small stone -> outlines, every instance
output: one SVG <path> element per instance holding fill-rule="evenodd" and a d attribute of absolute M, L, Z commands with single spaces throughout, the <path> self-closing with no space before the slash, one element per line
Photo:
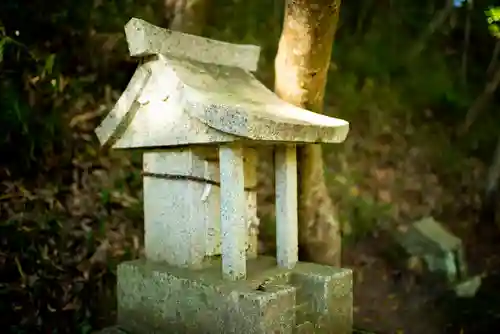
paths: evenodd
<path fill-rule="evenodd" d="M 471 298 L 475 296 L 482 283 L 482 276 L 478 275 L 467 279 L 459 283 L 454 286 L 454 290 L 457 297 L 464 298 Z"/>
<path fill-rule="evenodd" d="M 420 273 L 424 273 L 424 269 L 433 274 L 444 276 L 447 283 L 452 284 L 467 275 L 467 266 L 465 262 L 463 246 L 461 240 L 446 229 L 438 222 L 431 217 L 427 217 L 411 225 L 405 230 L 398 229 L 394 231 L 393 235 L 397 243 L 405 250 L 409 257 L 406 261 L 407 269 Z"/>

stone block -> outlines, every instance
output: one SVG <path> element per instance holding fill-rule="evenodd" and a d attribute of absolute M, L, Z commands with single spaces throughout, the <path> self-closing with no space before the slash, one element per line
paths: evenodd
<path fill-rule="evenodd" d="M 408 229 L 401 231 L 396 231 L 393 233 L 395 241 L 404 249 L 405 253 L 413 257 L 422 259 L 428 272 L 433 275 L 429 278 L 441 280 L 444 278 L 444 281 L 449 284 L 455 283 L 467 277 L 467 268 L 462 241 L 445 228 L 431 217 L 427 217 L 411 225 Z"/>
<path fill-rule="evenodd" d="M 299 262 L 293 270 L 291 276 L 290 283 L 297 288 L 297 304 L 306 306 L 297 315 L 297 319 L 298 323 L 303 323 L 310 322 L 314 325 L 315 333 L 325 332 L 342 334 L 347 333 L 351 333 L 352 329 L 353 315 L 353 279 L 352 270 L 340 268 L 336 268 L 310 263 Z"/>
<path fill-rule="evenodd" d="M 257 289 L 252 281 L 245 280 L 230 282 L 222 279 L 220 265 L 209 265 L 205 268 L 197 271 L 178 268 L 162 264 L 140 260 L 121 264 L 118 270 L 118 322 L 121 327 L 132 333 L 225 333 L 292 333 L 295 322 L 295 287 L 287 285 L 276 286 L 271 285 L 263 291 Z"/>
<path fill-rule="evenodd" d="M 248 275 L 246 280 L 230 281 L 222 279 L 220 260 L 211 260 L 201 269 L 193 270 L 140 260 L 133 261 L 121 264 L 118 269 L 118 325 L 129 333 L 228 333 L 308 333 L 307 328 L 314 328 L 313 333 L 332 332 L 340 334 L 350 333 L 352 324 L 352 274 L 351 270 L 337 269 L 313 264 L 299 263 L 296 268 L 289 270 L 277 268 L 275 258 L 263 257 L 247 261 Z M 303 304 L 307 307 L 296 307 Z"/>

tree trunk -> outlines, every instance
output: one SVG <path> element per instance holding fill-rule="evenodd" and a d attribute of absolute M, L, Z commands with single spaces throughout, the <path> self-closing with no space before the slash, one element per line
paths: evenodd
<path fill-rule="evenodd" d="M 275 62 L 275 91 L 282 99 L 295 105 L 316 112 L 322 112 L 325 89 L 333 42 L 339 14 L 340 0 L 287 0 L 283 29 Z M 340 227 L 325 182 L 321 145 L 304 145 L 297 149 L 298 169 L 299 247 L 302 260 L 337 266 L 340 266 L 341 244 Z"/>
<path fill-rule="evenodd" d="M 206 22 L 207 12 L 209 5 L 209 0 L 164 0 L 165 19 L 166 23 L 165 26 L 172 30 L 179 31 L 195 35 L 201 35 Z"/>

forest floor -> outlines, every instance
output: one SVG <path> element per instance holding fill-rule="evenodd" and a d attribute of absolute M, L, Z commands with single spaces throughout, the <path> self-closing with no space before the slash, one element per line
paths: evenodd
<path fill-rule="evenodd" d="M 343 265 L 355 269 L 355 320 L 360 327 L 385 333 L 491 333 L 493 326 L 498 326 L 498 294 L 491 287 L 498 283 L 498 229 L 494 222 L 479 221 L 481 186 L 484 182 L 486 168 L 479 160 L 458 154 L 456 146 L 447 138 L 452 138 L 452 133 L 432 117 L 432 112 L 427 110 L 424 120 L 412 120 L 397 118 L 387 118 L 382 122 L 383 126 L 364 129 L 352 120 L 353 130 L 341 153 L 337 152 L 329 158 L 332 166 L 343 166 L 335 161 L 344 160 L 344 168 L 337 168 L 338 174 L 358 174 L 355 183 L 357 191 L 343 192 L 334 190 L 338 183 L 332 183 L 332 192 L 339 205 L 339 210 L 351 210 L 353 198 L 346 201 L 344 197 L 353 196 L 363 203 L 370 199 L 375 203 L 389 203 L 390 207 L 376 218 L 357 216 L 352 224 L 356 231 L 366 218 L 374 223 L 368 231 L 350 242 L 348 236 L 345 243 Z M 486 278 L 476 297 L 469 300 L 456 298 L 450 294 L 437 295 L 436 290 L 428 288 L 423 282 L 419 268 L 400 268 L 385 257 L 391 240 L 381 227 L 388 224 L 394 229 L 431 215 L 460 238 L 464 244 L 470 274 L 486 274 Z"/>
<path fill-rule="evenodd" d="M 449 333 L 491 333 L 492 328 L 500 328 L 500 312 L 499 295 L 494 286 L 498 285 L 499 255 L 500 246 L 498 226 L 493 222 L 479 220 L 481 186 L 484 182 L 486 166 L 475 158 L 460 156 L 455 145 L 448 140 L 453 135 L 443 125 L 433 119 L 431 111 L 427 111 L 427 117 L 422 121 L 388 117 L 374 125 L 368 126 L 366 120 L 349 119 L 352 129 L 347 141 L 331 152 L 326 152 L 327 180 L 344 228 L 343 266 L 352 268 L 355 274 L 354 297 L 355 326 L 382 333 L 436 334 Z M 470 299 L 458 299 L 451 293 L 430 288 L 422 278 L 422 268 L 400 267 L 386 256 L 394 245 L 385 227 L 400 228 L 428 216 L 434 217 L 463 241 L 470 275 L 482 274 L 485 278 L 482 286 L 475 297 Z M 331 115 L 339 115 L 333 107 L 325 110 Z"/>

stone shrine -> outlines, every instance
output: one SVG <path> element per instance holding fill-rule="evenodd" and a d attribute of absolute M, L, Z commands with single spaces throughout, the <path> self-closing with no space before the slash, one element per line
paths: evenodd
<path fill-rule="evenodd" d="M 120 264 L 118 268 L 118 327 L 129 333 L 352 333 L 352 270 L 298 262 L 296 145 L 311 143 L 339 143 L 345 140 L 350 126 L 346 121 L 314 113 L 294 106 L 280 99 L 255 78 L 251 72 L 256 70 L 260 51 L 258 46 L 231 44 L 159 28 L 142 20 L 133 18 L 124 26 L 131 56 L 143 57 L 128 86 L 111 111 L 95 131 L 102 146 L 120 149 L 140 149 L 143 153 L 145 258 Z M 272 145 L 275 149 L 277 258 L 257 256 L 256 174 L 257 156 L 256 149 L 263 145 Z"/>

